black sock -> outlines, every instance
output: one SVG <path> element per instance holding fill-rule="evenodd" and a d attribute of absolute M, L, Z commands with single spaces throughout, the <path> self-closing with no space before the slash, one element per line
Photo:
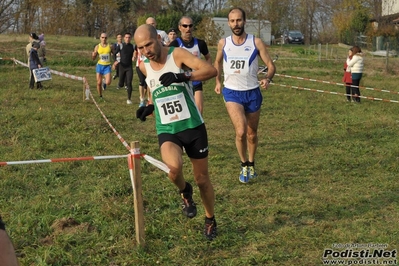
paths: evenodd
<path fill-rule="evenodd" d="M 241 162 L 241 166 L 243 167 L 248 166 L 249 161 L 248 163 L 248 161 L 244 162 Z"/>
<path fill-rule="evenodd" d="M 250 166 L 254 166 L 255 162 L 249 162 L 249 160 L 247 165 Z"/>
<path fill-rule="evenodd" d="M 210 224 L 215 221 L 215 216 L 210 217 L 212 218 L 205 217 L 205 222 L 208 224 Z"/>
<path fill-rule="evenodd" d="M 181 193 L 190 193 L 191 192 L 191 188 L 190 184 L 186 182 L 185 184 L 185 188 L 184 189 L 179 192 Z"/>

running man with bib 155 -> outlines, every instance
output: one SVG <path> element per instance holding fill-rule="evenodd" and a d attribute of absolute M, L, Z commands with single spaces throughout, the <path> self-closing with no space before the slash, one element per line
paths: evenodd
<path fill-rule="evenodd" d="M 138 66 L 146 77 L 146 82 L 150 91 L 149 105 L 138 110 L 137 116 L 144 120 L 141 113 L 150 114 L 154 111 L 155 123 L 162 160 L 170 169 L 168 177 L 179 189 L 183 203 L 183 214 L 190 218 L 196 217 L 197 211 L 193 196 L 193 188 L 190 183 L 186 182 L 183 176 L 183 146 L 191 162 L 195 181 L 199 188 L 200 194 L 205 211 L 205 220 L 204 235 L 209 240 L 215 238 L 217 233 L 214 212 L 215 197 L 208 170 L 208 142 L 207 133 L 203 119 L 195 103 L 190 80 L 206 80 L 216 76 L 217 72 L 213 66 L 205 61 L 198 58 L 183 48 L 167 47 L 163 46 L 155 28 L 150 25 L 142 25 L 135 31 L 134 38 L 138 50 L 147 58 Z M 189 72 L 185 69 L 191 69 L 196 71 Z"/>

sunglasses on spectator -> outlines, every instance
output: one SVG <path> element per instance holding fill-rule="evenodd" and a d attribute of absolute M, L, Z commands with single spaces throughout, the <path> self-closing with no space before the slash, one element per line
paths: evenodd
<path fill-rule="evenodd" d="M 193 26 L 193 24 L 181 24 L 182 27 L 187 28 L 187 27 L 192 28 Z"/>
<path fill-rule="evenodd" d="M 105 37 L 101 36 L 102 39 L 107 39 L 107 37 Z"/>

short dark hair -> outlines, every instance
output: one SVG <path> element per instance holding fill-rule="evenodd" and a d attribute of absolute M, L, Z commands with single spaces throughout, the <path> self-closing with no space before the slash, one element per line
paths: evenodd
<path fill-rule="evenodd" d="M 40 47 L 40 43 L 38 42 L 33 42 L 32 45 L 33 48 L 35 48 L 39 49 Z"/>
<path fill-rule="evenodd" d="M 168 35 L 170 32 L 174 32 L 177 33 L 176 29 L 172 28 L 171 28 L 167 31 Z"/>
<path fill-rule="evenodd" d="M 30 37 L 31 37 L 36 40 L 40 39 L 39 38 L 36 33 L 30 33 Z"/>
<path fill-rule="evenodd" d="M 242 13 L 243 19 L 245 22 L 246 20 L 246 14 L 244 10 L 242 8 L 238 7 L 234 7 L 230 9 L 228 15 L 228 17 L 230 13 L 234 10 L 238 10 Z"/>

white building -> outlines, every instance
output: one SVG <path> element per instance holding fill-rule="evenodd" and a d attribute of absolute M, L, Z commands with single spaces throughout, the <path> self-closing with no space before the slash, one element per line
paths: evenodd
<path fill-rule="evenodd" d="M 399 13 L 399 1 L 397 0 L 383 0 L 382 3 L 382 16 L 386 16 L 395 14 Z"/>
<path fill-rule="evenodd" d="M 256 20 L 250 20 L 246 19 L 245 32 L 251 34 L 252 34 L 262 39 L 266 44 L 270 45 L 271 43 L 271 25 L 270 21 L 264 20 L 260 21 Z M 227 37 L 233 34 L 228 24 L 228 18 L 215 17 L 212 19 L 214 23 L 221 27 L 221 28 L 224 32 L 224 34 L 220 37 L 223 38 Z"/>

